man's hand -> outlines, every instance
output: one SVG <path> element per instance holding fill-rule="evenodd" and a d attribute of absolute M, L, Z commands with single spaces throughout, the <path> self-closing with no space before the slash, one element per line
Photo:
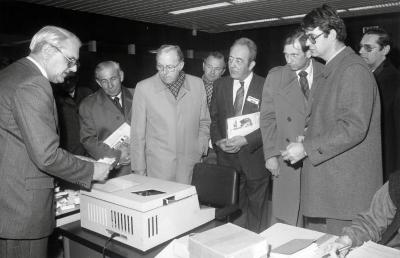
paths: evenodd
<path fill-rule="evenodd" d="M 339 237 L 335 242 L 334 242 L 327 245 L 322 252 L 322 253 L 327 254 L 329 254 L 329 257 L 336 258 L 343 258 L 346 256 L 350 249 L 352 245 L 352 241 L 347 235 Z"/>
<path fill-rule="evenodd" d="M 235 151 L 235 147 L 233 146 L 227 145 L 227 139 L 225 138 L 220 140 L 215 143 L 219 148 L 225 152 L 230 153 L 234 153 L 238 151 L 239 150 Z"/>
<path fill-rule="evenodd" d="M 128 143 L 122 143 L 119 149 L 121 150 L 121 155 L 119 160 L 119 164 L 124 165 L 128 165 L 130 162 L 130 147 Z"/>
<path fill-rule="evenodd" d="M 94 167 L 93 180 L 102 182 L 106 180 L 110 171 L 112 168 L 113 167 L 109 164 L 104 163 L 100 162 L 94 162 Z"/>
<path fill-rule="evenodd" d="M 279 175 L 279 171 L 280 169 L 278 159 L 277 157 L 272 157 L 268 159 L 267 159 L 265 163 L 265 167 L 270 171 L 273 177 L 278 177 Z"/>
<path fill-rule="evenodd" d="M 304 148 L 303 143 L 299 142 L 292 142 L 287 146 L 286 151 L 282 151 L 282 156 L 283 160 L 289 161 L 292 164 L 294 164 L 306 157 L 306 154 Z"/>
<path fill-rule="evenodd" d="M 234 136 L 234 137 L 227 139 L 226 144 L 227 146 L 232 147 L 232 152 L 230 153 L 237 153 L 241 148 L 242 147 L 248 144 L 248 143 L 245 137 L 243 136 Z"/>

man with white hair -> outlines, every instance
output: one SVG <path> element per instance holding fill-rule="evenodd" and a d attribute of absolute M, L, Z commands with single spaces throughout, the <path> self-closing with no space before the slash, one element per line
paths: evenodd
<path fill-rule="evenodd" d="M 40 258 L 47 257 L 47 241 L 54 228 L 54 177 L 70 182 L 84 188 L 89 189 L 93 180 L 103 181 L 108 175 L 110 166 L 102 163 L 83 161 L 59 147 L 58 123 L 57 112 L 50 82 L 57 83 L 62 83 L 68 73 L 77 71 L 77 63 L 81 43 L 75 35 L 64 29 L 53 26 L 46 26 L 34 35 L 30 45 L 31 52 L 28 57 L 19 60 L 4 69 L 0 73 L 0 178 L 0 254 L 0 258 L 9 258 L 18 257 L 31 258 L 36 257 Z"/>

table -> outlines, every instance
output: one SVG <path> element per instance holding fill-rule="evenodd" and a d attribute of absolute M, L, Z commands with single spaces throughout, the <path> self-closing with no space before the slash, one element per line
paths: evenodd
<path fill-rule="evenodd" d="M 89 258 L 102 258 L 103 247 L 108 238 L 104 236 L 83 228 L 80 225 L 80 220 L 62 226 L 56 229 L 63 237 L 64 253 L 64 258 L 78 258 L 82 257 Z M 172 239 L 145 252 L 129 246 L 114 240 L 109 243 L 105 252 L 106 256 L 114 258 L 154 258 Z M 214 220 L 175 238 L 178 238 L 189 233 L 200 232 L 213 228 L 222 224 L 222 222 Z"/>

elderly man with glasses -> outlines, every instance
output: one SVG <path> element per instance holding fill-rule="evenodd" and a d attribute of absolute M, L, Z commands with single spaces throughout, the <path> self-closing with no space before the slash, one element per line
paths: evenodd
<path fill-rule="evenodd" d="M 92 180 L 102 181 L 107 178 L 110 166 L 103 163 L 83 161 L 59 147 L 59 141 L 57 111 L 50 82 L 55 83 L 62 83 L 67 75 L 71 72 L 76 72 L 81 42 L 75 35 L 64 29 L 53 26 L 45 26 L 34 35 L 30 44 L 30 55 L 19 60 L 2 70 L 0 74 L 0 195 L 0 257 L 7 258 L 22 257 L 26 258 L 35 257 L 40 258 L 47 257 L 47 241 L 55 226 L 54 187 L 54 177 L 64 180 L 90 190 Z"/>
<path fill-rule="evenodd" d="M 167 180 L 190 184 L 194 165 L 201 160 L 202 155 L 206 153 L 208 148 L 210 118 L 207 106 L 205 87 L 201 79 L 183 72 L 184 60 L 181 49 L 175 45 L 162 45 L 157 52 L 156 59 L 158 72 L 153 76 L 138 83 L 136 87 L 132 105 L 131 148 L 131 160 L 132 168 L 136 173 Z"/>
<path fill-rule="evenodd" d="M 131 124 L 131 113 L 132 101 L 134 90 L 121 85 L 124 79 L 124 73 L 117 62 L 111 61 L 105 61 L 98 64 L 95 69 L 95 79 L 100 89 L 93 94 L 85 98 L 81 103 L 79 107 L 80 133 L 80 140 L 89 155 L 97 160 L 106 157 L 112 157 L 116 159 L 117 166 L 112 170 L 109 177 L 116 177 L 129 174 L 131 173 L 129 148 L 129 143 L 120 144 L 117 148 L 112 148 L 103 142 L 124 123 Z"/>
<path fill-rule="evenodd" d="M 382 170 L 381 149 L 380 106 L 378 89 L 374 78 L 365 62 L 349 47 L 344 44 L 346 37 L 346 30 L 344 22 L 331 7 L 324 5 L 322 7 L 314 9 L 303 18 L 302 26 L 308 36 L 307 44 L 313 56 L 319 57 L 326 61 L 322 75 L 316 83 L 316 88 L 311 100 L 311 114 L 308 120 L 304 140 L 298 142 L 292 141 L 282 155 L 284 159 L 293 164 L 303 159 L 303 168 L 301 178 L 301 210 L 306 219 L 304 226 L 333 234 L 339 234 L 343 226 L 349 225 L 354 216 L 367 208 L 372 197 L 376 191 L 382 184 Z"/>
<path fill-rule="evenodd" d="M 359 52 L 361 57 L 365 60 L 370 69 L 373 73 L 379 87 L 382 113 L 381 121 L 382 131 L 383 172 L 384 180 L 388 179 L 389 175 L 400 168 L 400 159 L 398 158 L 400 154 L 400 91 L 400 73 L 391 62 L 388 56 L 391 49 L 392 42 L 388 33 L 380 28 L 373 28 L 366 31 L 361 39 Z"/>

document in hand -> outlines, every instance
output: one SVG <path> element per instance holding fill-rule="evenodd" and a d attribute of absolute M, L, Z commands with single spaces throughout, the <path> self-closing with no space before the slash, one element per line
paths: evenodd
<path fill-rule="evenodd" d="M 235 136 L 245 136 L 250 133 L 260 128 L 260 112 L 256 112 L 254 113 L 249 114 L 228 118 L 227 121 L 227 138 L 231 138 Z"/>
<path fill-rule="evenodd" d="M 125 143 L 129 144 L 130 142 L 130 125 L 126 124 L 128 123 L 123 123 L 120 127 L 113 132 L 104 142 L 106 144 L 112 148 L 116 149 L 120 149 L 120 146 Z"/>

